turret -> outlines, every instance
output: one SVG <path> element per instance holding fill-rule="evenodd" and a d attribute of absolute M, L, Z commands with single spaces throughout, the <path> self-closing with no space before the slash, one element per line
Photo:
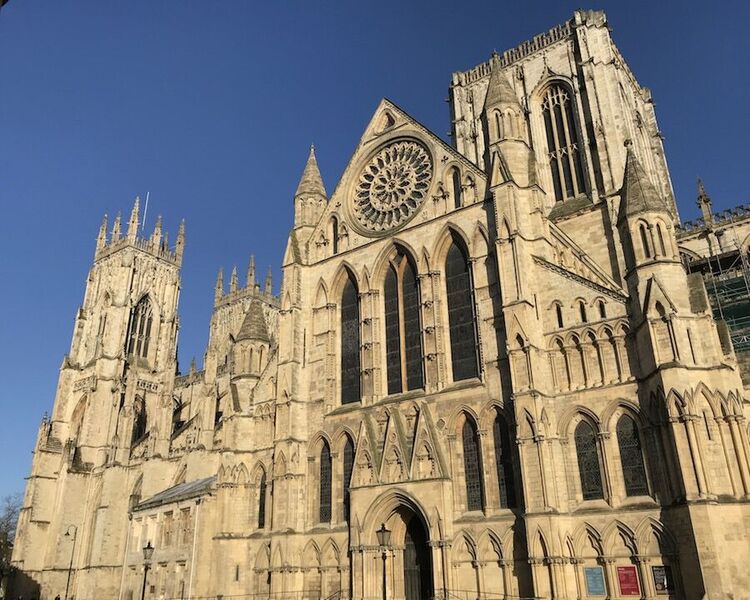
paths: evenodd
<path fill-rule="evenodd" d="M 176 241 L 175 250 L 175 254 L 177 261 L 178 265 L 181 265 L 184 253 L 185 239 L 185 220 L 183 219 L 180 224 Z"/>
<path fill-rule="evenodd" d="M 103 249 L 106 245 L 107 239 L 107 223 L 108 219 L 106 214 L 105 214 L 99 230 L 99 233 L 97 238 L 96 251 L 97 253 Z"/>
<path fill-rule="evenodd" d="M 501 70 L 496 54 L 492 59 L 492 69 L 485 99 L 484 110 L 488 140 L 487 170 L 491 173 L 491 185 L 498 185 L 511 180 L 521 187 L 526 187 L 537 184 L 535 155 L 529 146 L 524 114 L 516 93 L 508 80 Z"/>
<path fill-rule="evenodd" d="M 705 226 L 710 227 L 713 223 L 712 201 L 705 189 L 703 181 L 698 177 L 698 191 L 697 204 L 701 212 Z"/>
<path fill-rule="evenodd" d="M 314 227 L 320 220 L 328 200 L 327 195 L 317 163 L 314 146 L 311 146 L 308 159 L 294 197 L 295 211 L 294 228 Z"/>
<path fill-rule="evenodd" d="M 246 287 L 251 290 L 255 285 L 255 260 L 252 254 L 249 259 L 248 268 L 247 267 Z"/>
<path fill-rule="evenodd" d="M 113 225 L 111 236 L 111 243 L 115 243 L 119 241 L 121 237 L 121 214 L 118 212 L 115 218 Z"/>
<path fill-rule="evenodd" d="M 129 241 L 133 242 L 136 240 L 139 223 L 139 212 L 140 198 L 136 197 L 129 221 L 127 235 Z"/>
<path fill-rule="evenodd" d="M 222 299 L 223 295 L 223 268 L 219 268 L 219 269 L 215 286 L 215 305 Z"/>

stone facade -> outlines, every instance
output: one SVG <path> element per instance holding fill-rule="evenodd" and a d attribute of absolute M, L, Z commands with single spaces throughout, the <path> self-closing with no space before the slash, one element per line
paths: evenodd
<path fill-rule="evenodd" d="M 138 238 L 139 208 L 136 201 L 125 235 L 103 223 L 69 351 L 63 362 L 52 415 L 40 427 L 14 551 L 16 593 L 50 599 L 67 588 L 77 600 L 139 598 L 144 580 L 143 545 L 155 547 L 147 573 L 146 598 L 596 598 L 750 598 L 750 483 L 747 408 L 737 360 L 711 311 L 703 281 L 686 273 L 680 252 L 706 253 L 681 230 L 650 92 L 639 85 L 612 41 L 603 12 L 579 11 L 566 23 L 451 79 L 452 147 L 387 100 L 381 101 L 332 196 L 328 198 L 312 150 L 294 199 L 294 223 L 285 249 L 281 293 L 275 297 L 269 276 L 261 289 L 251 261 L 244 286 L 233 270 L 227 292 L 220 272 L 203 369 L 176 375 L 177 311 L 185 228 L 172 249 L 158 226 L 149 240 Z"/>

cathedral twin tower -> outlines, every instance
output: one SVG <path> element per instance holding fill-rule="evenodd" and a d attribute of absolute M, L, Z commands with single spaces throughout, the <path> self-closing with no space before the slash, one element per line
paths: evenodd
<path fill-rule="evenodd" d="M 16 593 L 50 599 L 67 588 L 78 600 L 154 598 L 628 598 L 750 598 L 750 482 L 747 408 L 737 360 L 723 324 L 713 319 L 702 278 L 687 274 L 680 259 L 679 220 L 650 92 L 639 85 L 615 45 L 602 12 L 577 11 L 571 20 L 451 79 L 452 145 L 448 145 L 388 100 L 381 101 L 333 195 L 328 197 L 312 149 L 294 198 L 294 222 L 283 254 L 281 295 L 256 283 L 253 264 L 243 288 L 233 272 L 228 293 L 219 276 L 203 368 L 177 373 L 176 347 L 184 226 L 171 248 L 159 222 L 149 240 L 138 238 L 139 208 L 136 202 L 125 234 L 103 223 L 69 352 L 63 362 L 52 415 L 39 430 L 13 554 Z"/>

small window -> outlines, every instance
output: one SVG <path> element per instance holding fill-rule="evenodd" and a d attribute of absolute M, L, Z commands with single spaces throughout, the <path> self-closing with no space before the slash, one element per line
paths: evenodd
<path fill-rule="evenodd" d="M 462 189 L 461 182 L 460 173 L 458 169 L 454 168 L 452 171 L 451 180 L 454 203 L 455 208 L 460 208 L 462 205 Z"/>
<path fill-rule="evenodd" d="M 657 229 L 657 233 L 660 246 L 661 253 L 662 257 L 667 255 L 665 245 L 665 243 L 661 226 L 658 222 L 656 228 Z"/>
<path fill-rule="evenodd" d="M 646 258 L 651 258 L 652 254 L 648 238 L 648 234 L 645 223 L 640 223 L 639 228 L 644 256 Z"/>
<path fill-rule="evenodd" d="M 599 301 L 598 303 L 599 315 L 601 319 L 605 319 L 606 317 L 606 310 L 604 301 L 600 300 Z"/>
<path fill-rule="evenodd" d="M 343 500 L 343 510 L 345 522 L 349 522 L 350 512 L 350 488 L 354 459 L 354 445 L 351 439 L 347 435 L 347 440 L 344 448 L 343 457 L 343 492 L 342 496 Z"/>
<path fill-rule="evenodd" d="M 135 399 L 134 408 L 134 420 L 132 432 L 131 443 L 134 444 L 141 440 L 145 436 L 147 429 L 147 413 L 145 400 L 139 397 Z"/>
<path fill-rule="evenodd" d="M 579 301 L 579 309 L 580 319 L 582 323 L 586 323 L 587 321 L 587 316 L 585 303 L 583 301 Z"/>
<path fill-rule="evenodd" d="M 337 254 L 339 250 L 338 246 L 339 240 L 339 232 L 338 221 L 336 217 L 332 217 L 331 222 L 331 229 L 332 247 L 333 255 Z"/>
<path fill-rule="evenodd" d="M 260 478 L 258 488 L 258 515 L 257 513 L 258 520 L 257 522 L 259 530 L 265 528 L 266 499 L 267 491 L 266 473 L 263 471 Z"/>
<path fill-rule="evenodd" d="M 557 320 L 557 324 L 558 328 L 563 328 L 564 326 L 562 308 L 560 304 L 556 304 L 555 307 L 556 316 Z"/>

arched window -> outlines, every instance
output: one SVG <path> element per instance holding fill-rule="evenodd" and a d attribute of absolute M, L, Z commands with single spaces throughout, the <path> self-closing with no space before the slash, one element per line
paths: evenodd
<path fill-rule="evenodd" d="M 455 208 L 460 208 L 462 205 L 462 190 L 460 173 L 458 169 L 454 167 L 451 174 L 451 182 Z"/>
<path fill-rule="evenodd" d="M 332 472 L 332 467 L 330 447 L 327 442 L 323 442 L 323 446 L 320 455 L 319 501 L 319 521 L 322 523 L 331 523 L 331 514 Z"/>
<path fill-rule="evenodd" d="M 338 247 L 339 240 L 338 221 L 335 216 L 331 218 L 331 230 L 332 246 L 332 250 L 334 255 L 338 253 L 339 248 Z"/>
<path fill-rule="evenodd" d="M 481 454 L 477 429 L 473 421 L 467 417 L 464 423 L 462 431 L 464 461 L 465 473 L 465 481 L 468 511 L 484 510 L 481 459 Z"/>
<path fill-rule="evenodd" d="M 562 308 L 560 304 L 556 304 L 555 307 L 556 316 L 557 320 L 557 324 L 558 328 L 563 328 L 564 324 L 563 317 Z"/>
<path fill-rule="evenodd" d="M 422 348 L 419 305 L 419 292 L 416 271 L 411 261 L 403 254 L 399 252 L 389 268 L 384 283 L 387 376 L 388 382 L 388 394 L 424 388 Z"/>
<path fill-rule="evenodd" d="M 507 424 L 503 416 L 498 412 L 494 421 L 493 428 L 495 459 L 499 489 L 500 506 L 507 508 L 514 508 L 516 504 L 513 475 L 513 464 L 512 459 L 510 437 Z"/>
<path fill-rule="evenodd" d="M 576 426 L 574 437 L 582 492 L 584 500 L 604 499 L 603 488 L 599 455 L 597 444 L 597 437 L 593 427 L 586 421 L 582 421 Z"/>
<path fill-rule="evenodd" d="M 599 315 L 601 319 L 605 319 L 606 317 L 606 310 L 604 301 L 600 300 L 598 302 Z"/>
<path fill-rule="evenodd" d="M 580 318 L 582 323 L 586 323 L 587 322 L 587 318 L 586 307 L 584 301 L 579 301 L 579 308 Z"/>
<path fill-rule="evenodd" d="M 262 471 L 258 486 L 258 508 L 257 517 L 258 529 L 262 529 L 265 528 L 266 497 L 267 493 L 267 483 L 265 471 Z"/>
<path fill-rule="evenodd" d="M 134 444 L 141 440 L 145 435 L 147 431 L 147 414 L 145 400 L 139 397 L 135 399 L 134 408 L 134 419 L 131 440 L 131 444 Z"/>
<path fill-rule="evenodd" d="M 648 495 L 648 487 L 643 458 L 643 454 L 635 421 L 629 415 L 623 415 L 619 420 L 616 427 L 616 431 L 626 493 L 627 496 Z"/>
<path fill-rule="evenodd" d="M 565 85 L 558 83 L 552 85 L 546 90 L 542 103 L 542 110 L 546 134 L 548 157 L 554 189 L 556 201 L 559 202 L 576 197 L 585 192 L 580 141 L 574 113 L 574 106 L 571 92 Z"/>
<path fill-rule="evenodd" d="M 347 439 L 343 453 L 343 492 L 342 496 L 343 500 L 343 512 L 345 521 L 349 523 L 350 509 L 350 485 L 352 476 L 354 459 L 354 445 L 351 439 L 347 435 Z"/>
<path fill-rule="evenodd" d="M 494 114 L 496 133 L 497 139 L 502 139 L 503 135 L 502 119 L 500 111 L 496 111 Z"/>
<path fill-rule="evenodd" d="M 350 273 L 343 288 L 341 304 L 341 404 L 351 403 L 360 401 L 360 326 L 358 289 Z"/>
<path fill-rule="evenodd" d="M 665 243 L 661 226 L 658 222 L 656 228 L 657 229 L 657 233 L 660 246 L 661 253 L 662 257 L 667 255 L 666 250 Z"/>
<path fill-rule="evenodd" d="M 144 296 L 136 305 L 132 313 L 129 331 L 127 338 L 127 354 L 142 357 L 147 357 L 148 353 L 152 323 L 152 311 L 151 304 L 147 296 Z"/>
<path fill-rule="evenodd" d="M 454 382 L 479 376 L 479 372 L 476 322 L 470 266 L 465 252 L 454 240 L 447 254 L 445 269 L 450 341 L 453 378 Z"/>
<path fill-rule="evenodd" d="M 646 258 L 651 258 L 652 254 L 650 246 L 648 239 L 648 234 L 645 223 L 640 223 L 639 228 L 641 240 L 644 256 Z"/>

